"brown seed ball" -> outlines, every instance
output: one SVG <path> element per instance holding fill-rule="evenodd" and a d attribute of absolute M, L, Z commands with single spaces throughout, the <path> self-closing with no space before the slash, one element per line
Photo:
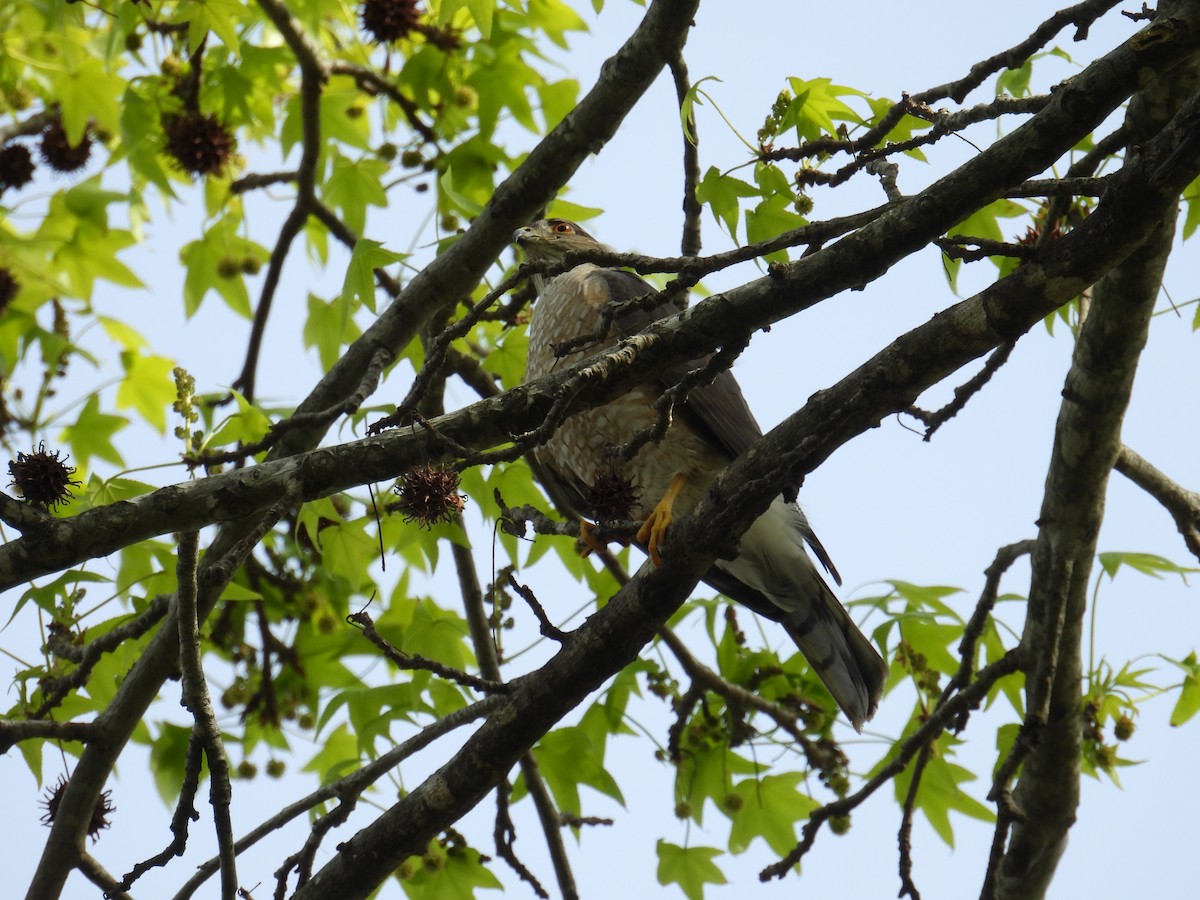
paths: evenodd
<path fill-rule="evenodd" d="M 62 121 L 57 118 L 43 130 L 40 143 L 40 154 L 44 162 L 57 172 L 68 173 L 77 171 L 85 165 L 90 156 L 92 145 L 92 137 L 86 131 L 79 144 L 72 146 L 69 142 Z"/>
<path fill-rule="evenodd" d="M 165 152 L 178 163 L 181 169 L 196 177 L 201 177 L 218 173 L 228 164 L 236 146 L 235 140 L 215 117 L 192 111 L 164 120 L 166 139 Z"/>
<path fill-rule="evenodd" d="M 422 11 L 415 0 L 364 0 L 361 11 L 361 19 L 363 30 L 369 33 L 377 43 L 391 43 L 399 40 L 411 33 L 418 24 Z"/>
<path fill-rule="evenodd" d="M 8 188 L 21 188 L 32 180 L 35 165 L 32 159 L 32 155 L 28 148 L 20 144 L 12 143 L 0 148 L 0 192 Z"/>

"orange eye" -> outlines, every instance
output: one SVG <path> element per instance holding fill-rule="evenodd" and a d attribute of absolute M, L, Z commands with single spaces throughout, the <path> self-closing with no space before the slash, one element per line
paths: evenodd
<path fill-rule="evenodd" d="M 553 227 L 554 232 L 560 234 L 567 234 L 572 233 L 573 230 L 571 224 L 564 222 L 558 222 Z"/>

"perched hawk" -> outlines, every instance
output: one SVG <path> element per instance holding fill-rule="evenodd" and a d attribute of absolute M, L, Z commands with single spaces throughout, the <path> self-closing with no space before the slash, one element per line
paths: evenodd
<path fill-rule="evenodd" d="M 742 537 L 737 559 L 716 561 L 704 578 L 712 587 L 766 617 L 782 624 L 857 730 L 874 714 L 889 668 L 833 594 L 804 548 L 805 542 L 838 584 L 841 579 L 800 509 L 779 496 Z M 660 443 L 647 443 L 629 463 L 614 463 L 638 491 L 632 515 L 645 519 L 636 541 L 660 565 L 660 546 L 672 516 L 689 513 L 721 470 L 763 435 L 731 373 L 724 371 L 709 385 L 691 391 Z M 688 371 L 704 364 L 701 359 L 667 372 L 659 383 L 643 385 L 601 407 L 569 417 L 536 454 L 581 517 L 596 515 L 587 502 L 600 478 L 614 469 L 613 449 L 656 421 L 655 400 Z M 573 361 L 555 356 L 555 347 L 597 331 L 604 307 L 646 295 L 654 290 L 635 274 L 588 263 L 549 279 L 533 276 L 539 297 L 530 320 L 527 382 Z M 518 229 L 513 238 L 531 260 L 559 260 L 569 251 L 604 247 L 570 220 L 549 219 Z M 605 341 L 575 351 L 574 360 L 590 355 L 645 327 L 649 322 L 680 311 L 666 303 L 650 311 L 618 315 Z"/>

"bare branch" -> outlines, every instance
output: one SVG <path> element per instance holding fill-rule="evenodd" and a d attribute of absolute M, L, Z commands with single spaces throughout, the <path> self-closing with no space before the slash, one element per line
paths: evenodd
<path fill-rule="evenodd" d="M 1042 509 L 1022 648 L 1026 673 L 1029 713 L 1010 758 L 1021 762 L 1021 772 L 1011 799 L 1023 819 L 1016 820 L 1007 848 L 994 872 L 989 871 L 985 888 L 1001 899 L 1043 895 L 1053 875 L 1077 811 L 1082 728 L 1080 696 L 1082 623 L 1108 478 L 1120 450 L 1120 430 L 1174 234 L 1175 211 L 1164 211 L 1140 248 L 1095 285 L 1090 311 L 1082 324 L 1064 389 Z M 1139 142 L 1160 130 L 1176 110 L 1195 106 L 1194 83 L 1200 76 L 1200 62 L 1193 56 L 1189 65 L 1161 71 L 1130 102 L 1125 124 L 1131 138 Z M 994 797 L 1007 808 L 1004 787 L 1018 763 L 1005 761 L 997 775 Z M 1170 2 L 1162 8 L 1171 13 L 1191 12 L 1191 4 Z M 1151 29 L 1170 18 L 1162 15 Z M 1141 153 L 1130 153 L 1131 165 Z"/>
<path fill-rule="evenodd" d="M 504 703 L 500 696 L 491 696 L 444 716 L 419 732 L 348 775 L 323 786 L 305 797 L 290 804 L 237 841 L 234 852 L 241 853 L 272 833 L 321 804 L 335 798 L 344 803 L 357 796 L 398 764 L 452 731 L 497 711 Z M 187 900 L 214 873 L 219 870 L 219 858 L 213 858 L 198 866 L 198 872 L 175 895 L 174 900 Z"/>
<path fill-rule="evenodd" d="M 44 739 L 63 741 L 77 741 L 85 743 L 93 737 L 93 727 L 92 723 L 74 722 L 59 722 L 42 719 L 21 720 L 17 719 L 0 718 L 0 754 L 4 754 L 19 742 L 27 740 Z"/>
<path fill-rule="evenodd" d="M 1200 493 L 1188 490 L 1179 485 L 1127 446 L 1122 445 L 1116 460 L 1115 468 L 1158 501 L 1172 516 L 1189 550 L 1200 561 Z"/>
<path fill-rule="evenodd" d="M 230 811 L 232 797 L 231 774 L 203 669 L 199 630 L 197 573 L 198 561 L 198 536 L 196 532 L 185 532 L 180 535 L 178 550 L 176 608 L 182 677 L 182 703 L 193 716 L 193 731 L 209 765 L 210 777 L 210 803 L 212 807 L 221 863 L 221 900 L 234 900 L 237 888 L 236 858 Z"/>
<path fill-rule="evenodd" d="M 857 791 L 852 794 L 814 810 L 803 830 L 801 840 L 793 850 L 781 860 L 764 869 L 759 876 L 762 881 L 786 876 L 811 848 L 821 827 L 832 817 L 847 815 L 876 791 L 905 769 L 915 754 L 938 737 L 952 721 L 978 706 L 998 680 L 1018 670 L 1018 656 L 1016 651 L 1011 651 L 994 663 L 981 670 L 976 681 L 963 691 L 935 710 L 911 736 L 901 743 L 896 756 Z"/>
<path fill-rule="evenodd" d="M 924 437 L 925 442 L 930 441 L 934 433 L 946 422 L 953 418 L 964 408 L 971 398 L 983 388 L 999 368 L 1006 363 L 1017 342 L 1013 341 L 1002 345 L 991 354 L 981 370 L 964 384 L 954 389 L 954 400 L 936 412 L 929 412 L 914 406 L 909 407 L 905 412 L 923 422 L 927 427 Z"/>
<path fill-rule="evenodd" d="M 684 214 L 680 253 L 686 257 L 698 256 L 702 245 L 701 234 L 701 219 L 702 207 L 696 196 L 696 187 L 700 180 L 697 124 L 693 115 L 686 124 L 683 136 L 683 192 L 682 207 Z M 675 85 L 677 100 L 682 108 L 691 87 L 688 71 L 681 52 L 667 62 Z"/>
<path fill-rule="evenodd" d="M 416 654 L 410 656 L 397 649 L 378 633 L 370 616 L 364 610 L 346 617 L 349 623 L 358 627 L 366 638 L 379 649 L 388 660 L 401 669 L 427 671 L 460 685 L 478 690 L 484 693 L 504 694 L 509 689 L 505 683 L 481 678 Z"/>

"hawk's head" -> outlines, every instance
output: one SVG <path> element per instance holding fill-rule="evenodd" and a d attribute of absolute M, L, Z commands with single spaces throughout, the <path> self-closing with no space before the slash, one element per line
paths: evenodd
<path fill-rule="evenodd" d="M 570 251 L 593 249 L 607 249 L 579 225 L 564 219 L 543 219 L 517 229 L 513 236 L 514 242 L 522 248 L 530 260 L 561 260 Z"/>

